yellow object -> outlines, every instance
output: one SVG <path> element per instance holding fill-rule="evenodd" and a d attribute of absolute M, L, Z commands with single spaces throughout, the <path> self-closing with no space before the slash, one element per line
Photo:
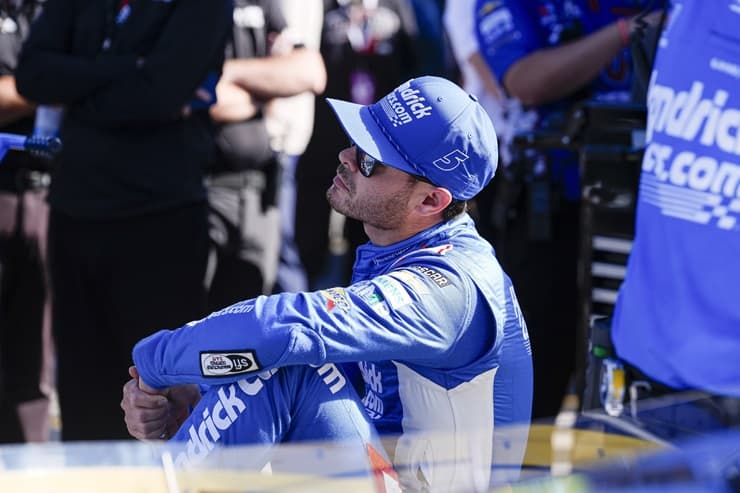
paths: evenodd
<path fill-rule="evenodd" d="M 653 442 L 622 435 L 589 430 L 572 429 L 573 437 L 573 444 L 571 452 L 571 461 L 574 466 L 580 466 L 605 459 L 613 459 L 619 457 L 632 456 L 654 450 L 659 450 L 661 446 Z M 553 425 L 532 424 L 530 428 L 527 449 L 524 460 L 524 467 L 550 467 L 552 460 L 551 435 L 557 428 Z"/>
<path fill-rule="evenodd" d="M 168 487 L 163 469 L 155 467 L 112 467 L 81 467 L 23 470 L 0 470 L 0 491 L 4 493 L 182 493 L 233 493 L 249 491 L 271 492 L 342 493 L 349 492 L 376 493 L 372 478 L 329 478 L 318 476 L 287 474 L 272 475 L 255 472 L 246 472 L 214 470 L 203 470 L 177 471 L 176 490 Z"/>

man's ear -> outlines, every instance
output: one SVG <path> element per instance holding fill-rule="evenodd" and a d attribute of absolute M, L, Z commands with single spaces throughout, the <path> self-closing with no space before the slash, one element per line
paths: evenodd
<path fill-rule="evenodd" d="M 453 199 L 450 192 L 447 189 L 440 187 L 429 186 L 422 200 L 417 206 L 417 212 L 425 216 L 432 216 L 440 213 L 451 203 Z"/>

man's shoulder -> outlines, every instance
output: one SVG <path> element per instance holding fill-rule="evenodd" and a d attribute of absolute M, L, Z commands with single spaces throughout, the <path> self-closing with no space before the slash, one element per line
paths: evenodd
<path fill-rule="evenodd" d="M 494 255 L 485 251 L 484 247 L 485 243 L 475 245 L 453 241 L 443 242 L 435 245 L 422 247 L 408 252 L 397 260 L 392 266 L 393 270 L 409 269 L 428 276 L 440 273 L 445 273 L 454 277 L 469 277 L 476 271 L 488 272 L 498 265 Z"/>

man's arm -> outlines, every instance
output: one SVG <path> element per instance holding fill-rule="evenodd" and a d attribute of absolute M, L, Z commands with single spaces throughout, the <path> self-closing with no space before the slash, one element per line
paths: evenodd
<path fill-rule="evenodd" d="M 161 121 L 177 117 L 213 68 L 215 61 L 222 57 L 226 35 L 232 23 L 231 0 L 179 0 L 176 5 L 154 48 L 140 60 L 134 72 L 118 78 L 96 91 L 81 104 L 77 116 L 94 124 L 115 126 L 120 124 Z M 206 36 L 193 36 L 195 30 L 207 32 Z"/>
<path fill-rule="evenodd" d="M 287 53 L 267 57 L 227 60 L 224 66 L 223 78 L 241 87 L 257 98 L 265 100 L 274 98 L 291 96 L 309 91 L 317 95 L 325 90 L 327 74 L 321 54 L 315 50 L 304 48 L 297 48 Z"/>
<path fill-rule="evenodd" d="M 259 112 L 259 104 L 253 100 L 250 93 L 232 82 L 225 80 L 222 78 L 216 87 L 217 102 L 209 108 L 210 115 L 213 121 L 220 123 L 229 123 L 245 121 L 254 117 Z"/>
<path fill-rule="evenodd" d="M 284 293 L 240 302 L 174 331 L 160 331 L 139 342 L 133 350 L 133 359 L 143 381 L 156 388 L 189 383 L 219 384 L 236 381 L 245 375 L 278 367 L 300 364 L 318 365 L 349 361 L 397 359 L 434 366 L 451 363 L 445 356 L 462 332 L 461 327 L 469 319 L 476 293 L 469 279 L 458 275 L 447 267 L 425 262 L 343 288 L 335 288 L 309 293 Z M 439 279 L 446 280 L 442 288 Z M 430 272 L 439 276 L 432 279 Z"/>
<path fill-rule="evenodd" d="M 132 378 L 123 386 L 123 395 L 120 405 L 124 413 L 124 420 L 131 435 L 139 440 L 156 439 L 173 436 L 198 402 L 201 396 L 198 386 L 188 385 L 173 387 L 160 392 L 156 391 L 140 381 L 138 371 L 132 365 L 129 369 L 129 374 Z"/>
<path fill-rule="evenodd" d="M 224 65 L 222 77 L 217 87 L 218 102 L 210 108 L 211 117 L 218 122 L 234 122 L 247 120 L 257 113 L 261 103 L 282 97 L 288 97 L 307 92 L 319 94 L 325 89 L 327 75 L 323 59 L 317 50 L 301 47 L 294 48 L 292 44 L 284 34 L 279 34 L 273 42 L 273 54 L 266 57 L 256 57 L 227 60 Z"/>
<path fill-rule="evenodd" d="M 538 50 L 514 63 L 503 77 L 503 82 L 510 95 L 517 98 L 526 106 L 538 105 L 560 99 L 575 92 L 592 81 L 623 47 L 620 31 L 617 23 L 615 22 L 586 37 L 560 46 Z"/>
<path fill-rule="evenodd" d="M 504 75 L 503 82 L 510 95 L 517 98 L 526 106 L 532 106 L 550 102 L 563 98 L 577 91 L 595 79 L 598 75 L 625 46 L 636 27 L 635 18 L 625 19 L 614 22 L 581 39 L 555 47 L 538 50 L 514 63 Z M 650 25 L 659 22 L 660 13 L 655 11 L 645 19 Z"/>
<path fill-rule="evenodd" d="M 443 14 L 443 24 L 449 40 L 451 48 L 455 58 L 460 64 L 469 63 L 484 86 L 487 93 L 500 100 L 504 97 L 498 82 L 480 51 L 475 26 L 475 0 L 460 0 L 456 2 L 446 2 Z M 463 72 L 463 78 L 467 75 Z"/>
<path fill-rule="evenodd" d="M 21 118 L 32 115 L 35 109 L 34 105 L 18 94 L 15 83 L 15 77 L 8 75 L 4 75 L 0 77 L 0 126 L 4 126 Z"/>
<path fill-rule="evenodd" d="M 317 94 L 323 91 L 326 83 L 326 71 L 320 54 L 311 50 L 300 48 L 288 54 L 257 58 L 230 60 L 225 63 L 223 75 L 217 86 L 217 103 L 210 108 L 210 114 L 214 121 L 222 123 L 244 121 L 250 119 L 258 112 L 261 102 L 279 97 L 290 96 L 309 91 Z"/>
<path fill-rule="evenodd" d="M 125 74 L 134 72 L 136 65 L 136 55 L 110 55 L 93 59 L 68 54 L 69 44 L 72 37 L 74 16 L 78 13 L 69 0 L 48 0 L 23 46 L 15 73 L 18 92 L 25 97 L 40 104 L 70 104 L 88 95 L 96 89 Z"/>
<path fill-rule="evenodd" d="M 494 97 L 496 100 L 501 101 L 504 99 L 504 95 L 500 86 L 495 76 L 478 49 L 469 56 L 468 60 L 483 84 L 487 93 Z"/>
<path fill-rule="evenodd" d="M 478 0 L 475 22 L 476 34 L 482 55 L 509 95 L 518 99 L 526 106 L 535 106 L 560 99 L 576 92 L 596 78 L 600 71 L 604 69 L 625 46 L 636 27 L 635 19 L 626 17 L 620 21 L 616 21 L 585 37 L 557 46 L 549 46 L 538 20 L 539 16 L 534 5 L 516 0 L 505 0 L 492 9 L 481 8 L 484 0 Z M 644 20 L 649 24 L 658 23 L 661 13 L 655 12 L 648 15 Z"/>

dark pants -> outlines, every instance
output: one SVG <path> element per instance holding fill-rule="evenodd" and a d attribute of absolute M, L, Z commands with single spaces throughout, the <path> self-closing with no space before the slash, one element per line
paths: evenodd
<path fill-rule="evenodd" d="M 48 215 L 44 189 L 19 192 L 0 192 L 0 443 L 21 442 L 30 439 L 37 441 L 43 439 L 48 431 L 48 417 L 41 413 L 33 421 L 30 436 L 25 436 L 20 422 L 18 405 L 41 399 L 48 399 L 51 388 L 53 356 L 49 318 L 49 306 L 46 267 L 46 238 Z"/>
<path fill-rule="evenodd" d="M 209 262 L 208 310 L 214 311 L 242 300 L 265 294 L 271 294 L 276 281 L 280 250 L 280 212 L 277 206 L 277 162 L 272 168 L 219 175 L 208 179 L 210 241 L 212 254 Z"/>
<path fill-rule="evenodd" d="M 51 281 L 54 294 L 52 316 L 57 345 L 58 363 L 57 380 L 61 411 L 63 440 L 129 439 L 119 405 L 131 362 L 131 350 L 137 341 L 159 329 L 174 328 L 204 315 L 205 301 L 204 281 L 208 250 L 206 204 L 199 203 L 145 215 L 114 220 L 92 221 L 74 219 L 55 211 L 51 213 L 49 239 Z"/>
<path fill-rule="evenodd" d="M 280 200 L 279 204 L 280 214 L 280 229 L 281 233 L 280 244 L 280 256 L 277 274 L 277 281 L 274 292 L 298 292 L 308 290 L 308 281 L 295 240 L 296 204 L 296 189 L 295 174 L 299 156 L 291 155 L 282 155 L 281 159 L 282 163 Z"/>

